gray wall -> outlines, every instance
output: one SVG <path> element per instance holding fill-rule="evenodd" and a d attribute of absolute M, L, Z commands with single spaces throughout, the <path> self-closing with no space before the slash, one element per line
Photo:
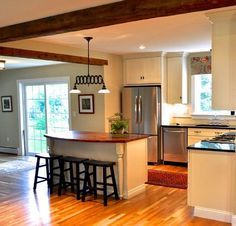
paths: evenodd
<path fill-rule="evenodd" d="M 13 99 L 13 112 L 6 113 L 0 112 L 0 146 L 11 147 L 19 147 L 19 127 L 18 118 L 17 85 L 17 80 L 44 78 L 57 77 L 70 77 L 70 85 L 72 89 L 75 79 L 76 75 L 87 75 L 87 65 L 73 64 L 58 64 L 56 65 L 47 66 L 41 67 L 36 67 L 24 69 L 14 69 L 10 70 L 0 71 L 0 96 L 6 96 L 11 95 Z M 78 113 L 78 95 L 71 96 L 71 119 L 72 125 L 71 129 L 85 131 L 105 131 L 104 102 L 104 95 L 98 94 L 97 93 L 101 85 L 93 85 L 91 86 L 81 86 L 82 93 L 87 94 L 91 93 L 95 94 L 95 114 L 82 115 Z M 100 66 L 90 66 L 90 74 L 99 74 L 103 75 L 104 71 L 104 67 Z M 10 139 L 7 142 L 7 136 Z"/>

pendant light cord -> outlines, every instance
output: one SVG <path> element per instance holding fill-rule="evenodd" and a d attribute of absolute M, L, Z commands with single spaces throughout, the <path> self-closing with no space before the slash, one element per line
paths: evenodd
<path fill-rule="evenodd" d="M 94 38 L 91 37 L 84 37 L 84 39 L 86 39 L 88 43 L 88 49 L 87 47 L 88 51 L 88 55 L 87 53 L 88 57 L 88 64 L 87 62 L 88 66 L 88 76 L 90 76 L 90 70 L 89 72 L 90 66 L 90 40 Z"/>

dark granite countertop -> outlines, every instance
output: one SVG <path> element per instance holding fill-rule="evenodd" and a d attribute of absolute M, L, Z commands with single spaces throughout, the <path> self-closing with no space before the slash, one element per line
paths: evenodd
<path fill-rule="evenodd" d="M 232 125 L 226 126 L 218 125 L 202 124 L 170 124 L 168 125 L 162 125 L 162 127 L 166 127 L 181 128 L 197 128 L 212 129 L 230 129 L 234 130 L 236 129 L 236 125 Z"/>
<path fill-rule="evenodd" d="M 225 152 L 236 152 L 235 149 L 235 144 L 220 143 L 214 142 L 210 142 L 200 141 L 202 142 L 198 142 L 187 147 L 187 149 L 191 151 L 192 150 L 197 150 L 208 151 Z"/>

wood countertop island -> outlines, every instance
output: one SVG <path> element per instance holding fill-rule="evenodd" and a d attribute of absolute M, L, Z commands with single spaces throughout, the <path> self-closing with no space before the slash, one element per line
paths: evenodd
<path fill-rule="evenodd" d="M 117 136 L 112 136 L 110 133 L 94 132 L 67 131 L 69 132 L 48 133 L 44 135 L 47 139 L 50 154 L 51 153 L 60 154 L 66 156 L 71 156 L 107 161 L 111 161 L 116 162 L 115 171 L 119 194 L 120 198 L 124 198 L 127 199 L 144 191 L 146 186 L 145 182 L 147 182 L 147 142 L 148 136 L 144 135 L 126 134 L 119 137 Z M 102 172 L 97 172 L 99 173 L 98 177 L 102 175 Z"/>
<path fill-rule="evenodd" d="M 49 134 L 45 134 L 45 137 L 55 139 L 71 141 L 84 142 L 94 142 L 113 143 L 126 143 L 128 142 L 146 138 L 149 136 L 145 135 L 127 134 L 119 135 L 112 135 L 108 133 L 96 132 L 87 132 L 73 131 L 70 131 L 66 132 L 57 133 Z"/>

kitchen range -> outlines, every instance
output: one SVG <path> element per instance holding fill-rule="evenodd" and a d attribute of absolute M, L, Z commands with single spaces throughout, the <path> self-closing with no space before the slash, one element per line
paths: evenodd
<path fill-rule="evenodd" d="M 215 137 L 211 139 L 206 139 L 202 140 L 202 142 L 217 143 L 233 144 L 235 144 L 235 142 L 236 132 L 230 132 L 223 134 Z"/>

